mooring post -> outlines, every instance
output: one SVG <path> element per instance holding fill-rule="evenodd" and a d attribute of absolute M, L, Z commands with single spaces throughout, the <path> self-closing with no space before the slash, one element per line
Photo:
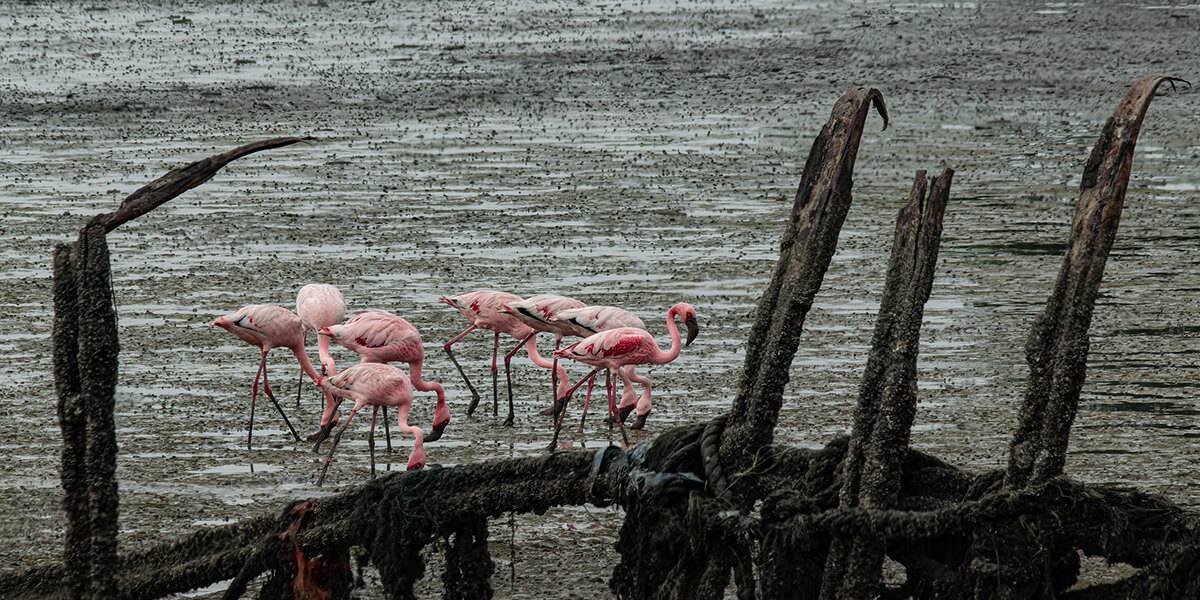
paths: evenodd
<path fill-rule="evenodd" d="M 750 469 L 760 451 L 771 444 L 792 360 L 797 350 L 804 321 L 834 253 L 841 228 L 850 205 L 853 171 L 868 112 L 873 105 L 888 125 L 888 117 L 882 94 L 877 89 L 857 87 L 849 90 L 836 102 L 829 119 L 814 142 L 807 159 L 791 213 L 781 240 L 780 256 L 768 287 L 760 299 L 747 344 L 746 357 L 738 389 L 721 442 L 720 461 L 735 474 Z"/>
<path fill-rule="evenodd" d="M 113 299 L 107 233 L 205 181 L 231 161 L 257 151 L 289 145 L 309 138 L 280 138 L 253 143 L 176 169 L 130 194 L 114 212 L 95 216 L 80 230 L 76 243 L 58 245 L 53 259 L 54 297 L 53 356 L 59 420 L 64 442 L 61 471 L 64 511 L 67 517 L 64 556 L 67 588 L 71 597 L 106 599 L 118 597 L 118 488 L 116 478 L 117 444 L 114 411 L 119 349 L 116 314 Z"/>
<path fill-rule="evenodd" d="M 1070 434 L 1086 372 L 1086 361 L 1089 349 L 1088 333 L 1096 299 L 1108 256 L 1114 241 L 1123 207 L 1138 135 L 1149 105 L 1160 85 L 1184 80 L 1162 75 L 1152 75 L 1137 80 L 1105 125 L 1084 169 L 1069 242 L 1056 284 L 1041 315 L 1032 326 L 1026 346 L 1026 357 L 1030 370 L 1017 428 L 1012 439 L 1005 484 L 1011 488 L 1041 483 L 1062 473 Z"/>
<path fill-rule="evenodd" d="M 897 501 L 917 402 L 916 365 L 924 306 L 930 295 L 953 170 L 947 169 L 927 184 L 925 171 L 917 171 L 908 199 L 897 218 L 892 253 L 872 345 L 863 378 L 847 453 L 841 464 L 840 508 L 891 509 Z M 886 540 L 862 535 L 834 536 L 825 567 L 820 597 L 830 600 L 874 598 L 878 597 Z"/>

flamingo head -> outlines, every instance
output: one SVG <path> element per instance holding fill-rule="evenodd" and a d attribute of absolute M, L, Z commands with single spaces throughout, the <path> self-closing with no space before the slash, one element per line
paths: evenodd
<path fill-rule="evenodd" d="M 233 323 L 228 316 L 223 316 L 215 319 L 209 323 L 210 326 L 219 327 L 224 329 L 229 330 Z"/>
<path fill-rule="evenodd" d="M 338 337 L 338 332 L 331 327 L 323 327 L 317 330 L 317 334 L 320 336 L 325 336 L 333 338 L 335 341 Z"/>
<path fill-rule="evenodd" d="M 696 310 L 693 306 L 684 302 L 675 304 L 671 307 L 670 312 L 681 317 L 684 321 L 687 331 L 685 346 L 690 346 L 699 333 L 699 329 Z"/>

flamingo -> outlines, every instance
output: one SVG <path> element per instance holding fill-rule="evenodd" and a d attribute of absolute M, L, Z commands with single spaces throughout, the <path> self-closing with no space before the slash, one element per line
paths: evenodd
<path fill-rule="evenodd" d="M 250 305 L 212 321 L 210 325 L 223 328 L 249 344 L 258 347 L 260 352 L 260 361 L 252 386 L 249 430 L 247 439 L 248 449 L 252 449 L 253 420 L 260 376 L 263 382 L 264 391 L 280 413 L 296 441 L 301 441 L 299 436 L 275 399 L 268 383 L 266 361 L 268 352 L 274 347 L 285 347 L 293 352 L 302 370 L 315 382 L 321 379 L 312 366 L 305 351 L 304 326 L 299 317 L 286 308 L 274 305 Z"/>
<path fill-rule="evenodd" d="M 559 350 L 564 335 L 577 335 L 570 323 L 554 320 L 554 315 L 565 310 L 583 308 L 586 304 L 576 299 L 554 294 L 538 294 L 527 299 L 510 302 L 505 306 L 504 310 L 532 329 L 529 335 L 504 355 L 507 374 L 509 361 L 529 340 L 535 339 L 538 332 L 548 332 L 555 336 L 554 350 Z M 558 397 L 560 380 L 558 361 L 555 357 L 551 362 L 552 403 Z M 512 388 L 510 376 L 507 381 L 510 410 L 510 416 L 506 424 L 511 424 Z M 536 343 L 534 343 L 534 352 L 530 352 L 531 358 L 536 352 Z"/>
<path fill-rule="evenodd" d="M 404 318 L 383 310 L 357 311 L 352 318 L 344 324 L 324 327 L 317 333 L 327 352 L 329 339 L 335 341 L 360 355 L 362 363 L 378 363 L 401 362 L 408 363 L 410 370 L 410 382 L 418 391 L 435 391 L 437 399 L 432 431 L 423 441 L 431 442 L 439 439 L 450 420 L 450 413 L 445 398 L 443 387 L 439 382 L 422 378 L 424 351 L 420 332 Z M 318 445 L 328 435 L 333 423 L 331 419 L 337 407 L 328 401 L 321 418 L 321 434 L 317 441 Z M 386 405 L 383 410 L 386 436 L 387 428 Z M 330 370 L 334 361 L 329 357 Z"/>
<path fill-rule="evenodd" d="M 504 309 L 508 303 L 522 300 L 519 296 L 506 292 L 487 290 L 478 290 L 451 296 L 441 296 L 439 300 L 456 309 L 471 323 L 467 328 L 446 342 L 443 347 L 471 392 L 472 400 L 468 408 L 467 414 L 472 415 L 481 397 L 454 356 L 451 347 L 475 329 L 481 328 L 493 331 L 494 337 L 491 367 L 493 382 L 493 403 L 494 415 L 498 415 L 498 367 L 497 362 L 500 337 L 504 332 L 521 341 L 533 333 L 532 329 Z"/>
<path fill-rule="evenodd" d="M 423 434 L 420 427 L 407 424 L 411 405 L 413 386 L 408 376 L 400 368 L 384 363 L 362 362 L 344 370 L 330 378 L 317 378 L 317 385 L 325 391 L 338 398 L 349 398 L 355 402 L 354 406 L 334 437 L 317 483 L 319 487 L 323 482 L 337 446 L 354 416 L 364 407 L 370 405 L 373 409 L 368 441 L 372 477 L 375 477 L 374 444 L 374 432 L 379 409 L 388 406 L 397 407 L 397 427 L 399 431 L 411 433 L 414 438 L 414 444 L 407 463 L 407 470 L 421 469 L 425 463 L 425 453 L 423 447 Z"/>
<path fill-rule="evenodd" d="M 586 380 L 593 378 L 602 369 L 619 370 L 627 365 L 648 364 L 663 364 L 673 361 L 679 354 L 682 347 L 680 333 L 675 321 L 676 315 L 682 318 L 688 331 L 686 345 L 690 345 L 699 332 L 695 309 L 689 303 L 677 303 L 667 311 L 666 324 L 671 340 L 671 346 L 666 350 L 660 349 L 652 335 L 643 329 L 632 327 L 622 327 L 600 332 L 555 352 L 556 356 L 575 360 L 594 367 L 591 372 L 569 389 L 564 397 L 564 402 Z M 609 394 L 609 413 L 614 418 L 618 418 L 615 400 L 610 389 Z M 556 424 L 554 436 L 550 448 L 556 447 L 561 419 Z"/>
<path fill-rule="evenodd" d="M 342 322 L 345 314 L 345 306 L 343 294 L 336 286 L 325 284 L 307 284 L 298 291 L 296 303 L 296 313 L 304 324 L 306 336 L 309 330 L 316 331 Z M 329 355 L 328 340 L 318 337 L 318 350 L 322 367 L 321 376 L 331 375 L 331 360 L 328 365 L 326 359 Z M 299 409 L 302 386 L 298 383 L 296 404 Z M 302 385 L 304 372 L 300 371 L 300 381 Z"/>
<path fill-rule="evenodd" d="M 586 306 L 586 307 L 561 310 L 553 315 L 551 321 L 560 324 L 572 334 L 584 339 L 599 332 L 622 327 L 633 327 L 645 329 L 645 324 L 638 316 L 627 310 L 613 306 Z M 582 431 L 593 387 L 593 381 L 589 381 L 578 431 Z M 555 403 L 547 413 L 557 418 L 565 402 L 559 394 Z M 612 372 L 606 372 L 606 391 L 613 385 Z"/>

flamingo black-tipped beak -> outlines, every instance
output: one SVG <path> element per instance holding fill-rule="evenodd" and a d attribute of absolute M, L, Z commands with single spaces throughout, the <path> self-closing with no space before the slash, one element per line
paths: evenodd
<path fill-rule="evenodd" d="M 323 327 L 317 330 L 317 334 L 323 336 L 328 336 L 332 337 L 332 333 L 330 327 Z"/>
<path fill-rule="evenodd" d="M 319 449 L 322 442 L 328 438 L 335 423 L 331 420 L 329 423 L 321 427 L 320 430 L 308 436 L 308 441 L 314 442 L 314 447 L 313 449 L 314 453 L 319 453 Z"/>
<path fill-rule="evenodd" d="M 444 431 L 448 425 L 449 421 L 442 423 L 433 425 L 430 433 L 424 437 L 424 442 L 433 442 L 438 440 L 443 435 Z"/>
<path fill-rule="evenodd" d="M 693 315 L 684 320 L 687 330 L 686 346 L 690 346 L 699 333 L 699 326 L 696 317 Z"/>

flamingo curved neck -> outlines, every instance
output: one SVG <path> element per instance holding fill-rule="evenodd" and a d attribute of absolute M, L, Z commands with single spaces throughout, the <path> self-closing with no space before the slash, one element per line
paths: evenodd
<path fill-rule="evenodd" d="M 532 362 L 539 367 L 547 369 L 554 369 L 558 360 L 550 360 L 540 355 L 536 345 L 536 335 L 529 338 L 525 343 L 525 348 Z M 561 365 L 557 365 L 560 384 L 565 380 L 566 374 L 566 369 Z"/>
<path fill-rule="evenodd" d="M 322 365 L 326 367 L 326 376 L 332 376 L 337 373 L 334 360 L 330 352 L 330 337 L 325 335 L 318 335 L 318 345 L 319 359 Z"/>
<path fill-rule="evenodd" d="M 676 311 L 673 309 L 667 312 L 666 322 L 666 326 L 671 339 L 671 344 L 668 350 L 664 351 L 656 347 L 654 354 L 651 358 L 651 362 L 658 364 L 668 363 L 677 358 L 682 348 L 680 332 L 675 322 Z"/>
<path fill-rule="evenodd" d="M 321 376 L 316 371 L 313 367 L 302 345 L 301 347 L 291 349 L 297 360 L 301 368 L 310 378 L 315 384 L 321 380 Z"/>
<path fill-rule="evenodd" d="M 439 403 L 445 403 L 445 398 L 444 389 L 438 381 L 430 381 L 422 379 L 421 371 L 422 367 L 422 361 L 416 361 L 410 364 L 410 379 L 415 389 L 422 391 L 434 391 L 437 397 Z"/>

